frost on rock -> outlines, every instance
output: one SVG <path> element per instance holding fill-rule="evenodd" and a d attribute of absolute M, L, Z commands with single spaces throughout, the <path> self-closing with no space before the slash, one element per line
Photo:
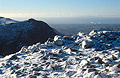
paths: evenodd
<path fill-rule="evenodd" d="M 40 43 L 34 44 L 30 46 L 23 46 L 20 51 L 14 54 L 9 55 L 0 58 L 0 78 L 120 78 L 120 46 L 118 46 L 119 39 L 120 35 L 119 32 L 99 31 L 92 31 L 88 36 L 82 33 L 72 36 L 55 36 L 54 39 L 49 39 L 43 44 Z"/>
<path fill-rule="evenodd" d="M 83 41 L 82 44 L 82 48 L 90 48 L 94 46 L 94 42 L 90 41 L 86 40 L 88 41 Z"/>
<path fill-rule="evenodd" d="M 64 40 L 61 36 L 55 36 L 54 38 L 54 42 L 57 46 L 61 46 L 64 45 L 65 41 Z"/>
<path fill-rule="evenodd" d="M 89 35 L 91 40 L 95 43 L 95 46 L 94 47 L 98 49 L 99 48 L 101 50 L 105 50 L 109 49 L 114 48 L 117 46 L 120 46 L 120 38 L 119 40 L 120 36 L 120 32 L 110 31 L 102 31 L 94 30 L 92 31 L 91 31 Z"/>

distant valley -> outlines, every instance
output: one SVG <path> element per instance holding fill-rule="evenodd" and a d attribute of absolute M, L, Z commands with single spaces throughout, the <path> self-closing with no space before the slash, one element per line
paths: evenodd
<path fill-rule="evenodd" d="M 50 24 L 50 26 L 54 28 L 60 32 L 61 33 L 65 35 L 73 35 L 79 33 L 77 32 L 82 32 L 86 34 L 87 34 L 93 30 L 98 30 L 111 31 L 120 31 L 120 24 Z"/>

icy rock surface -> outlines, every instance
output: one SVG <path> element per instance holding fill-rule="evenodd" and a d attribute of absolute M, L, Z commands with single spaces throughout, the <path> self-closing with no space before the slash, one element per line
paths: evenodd
<path fill-rule="evenodd" d="M 77 33 L 79 34 L 70 37 L 68 36 L 55 36 L 55 38 L 53 39 L 48 39 L 44 44 L 38 43 L 31 46 L 26 46 L 22 47 L 20 51 L 14 54 L 13 54 L 3 57 L 0 58 L 0 78 L 120 78 L 120 50 L 119 46 L 118 46 L 120 43 L 118 43 L 120 34 L 119 32 L 99 31 L 92 31 L 89 36 L 86 35 L 82 33 Z M 112 45 L 112 47 L 106 47 L 106 49 L 102 48 L 103 45 L 98 43 L 100 42 L 101 39 L 103 43 Z M 87 48 L 83 47 L 83 42 L 85 42 L 86 41 L 92 41 L 92 43 L 84 43 L 84 45 L 94 44 Z M 112 35 L 115 37 L 110 37 L 110 35 Z M 96 46 L 98 44 L 102 46 Z M 106 36 L 105 38 L 101 36 Z M 97 50 L 96 49 L 96 48 L 100 50 L 99 51 Z M 59 42 L 55 42 L 58 41 L 59 39 Z M 116 44 L 118 44 L 118 45 L 114 45 Z M 110 40 L 110 44 L 109 42 Z"/>

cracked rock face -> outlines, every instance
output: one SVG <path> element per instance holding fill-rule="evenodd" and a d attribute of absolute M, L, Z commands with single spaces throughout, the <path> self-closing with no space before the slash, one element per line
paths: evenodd
<path fill-rule="evenodd" d="M 118 45 L 112 45 L 119 41 L 118 39 L 119 35 L 119 32 L 99 31 L 97 31 L 93 32 L 93 30 L 89 36 L 88 34 L 88 36 L 82 33 L 80 33 L 76 35 L 68 37 L 69 36 L 55 36 L 55 38 L 54 39 L 50 39 L 43 44 L 38 43 L 31 46 L 26 46 L 22 47 L 20 51 L 14 54 L 9 55 L 4 57 L 0 57 L 0 78 L 70 78 L 68 77 L 75 78 L 120 78 L 120 54 L 119 47 L 118 49 L 120 43 L 117 43 Z M 86 45 L 89 45 L 93 43 L 95 44 L 90 47 L 84 48 L 82 45 L 84 41 L 91 41 L 92 39 L 92 43 L 86 42 Z M 99 42 L 100 44 L 102 39 L 102 43 L 105 43 L 105 45 L 109 43 L 109 44 L 113 46 L 110 48 L 107 47 L 103 49 L 104 45 L 97 46 Z M 115 39 L 111 36 L 113 33 Z M 58 41 L 59 40 L 58 44 L 54 42 Z M 97 47 L 99 50 L 98 52 L 96 49 Z M 90 36 L 94 36 L 94 38 L 92 37 Z M 105 38 L 102 36 L 106 36 Z M 111 38 L 111 40 L 109 39 L 107 38 Z"/>

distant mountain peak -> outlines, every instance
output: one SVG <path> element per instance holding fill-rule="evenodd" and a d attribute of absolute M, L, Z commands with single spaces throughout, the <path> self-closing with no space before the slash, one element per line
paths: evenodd
<path fill-rule="evenodd" d="M 33 22 L 38 21 L 33 18 L 31 18 L 27 20 L 29 21 L 27 22 Z"/>
<path fill-rule="evenodd" d="M 17 23 L 18 21 L 8 18 L 2 17 L 0 17 L 0 25 L 4 25 L 12 23 Z"/>
<path fill-rule="evenodd" d="M 19 50 L 21 50 L 19 49 L 23 46 L 31 45 L 35 43 L 39 42 L 43 43 L 49 39 L 47 38 L 54 38 L 54 36 L 58 34 L 58 33 L 46 23 L 43 21 L 38 21 L 32 18 L 25 21 L 18 22 L 11 24 L 12 23 L 6 24 L 4 24 L 4 18 L 1 20 L 0 21 L 2 23 L 0 27 L 1 31 L 0 29 L 0 42 L 1 40 L 0 47 L 0 55 L 4 56 L 8 54 L 14 53 Z"/>
<path fill-rule="evenodd" d="M 5 17 L 0 17 L 0 19 L 3 18 Z"/>

